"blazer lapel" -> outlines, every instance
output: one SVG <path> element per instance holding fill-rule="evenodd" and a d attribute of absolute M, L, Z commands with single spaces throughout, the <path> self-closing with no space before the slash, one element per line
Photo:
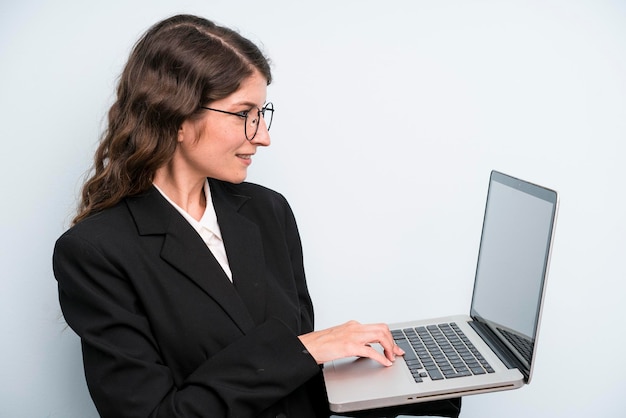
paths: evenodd
<path fill-rule="evenodd" d="M 257 225 L 239 213 L 240 208 L 251 198 L 232 193 L 225 188 L 223 183 L 210 179 L 211 193 L 227 255 L 232 273 L 234 286 L 243 301 L 254 321 L 258 324 L 265 320 L 266 306 L 266 292 L 265 259 L 261 234 Z"/>
<path fill-rule="evenodd" d="M 191 280 L 217 303 L 223 308 L 244 333 L 254 327 L 254 323 L 243 301 L 202 239 L 193 228 L 163 197 L 155 188 L 151 187 L 145 194 L 125 199 L 137 226 L 140 235 L 165 235 L 160 255 L 163 259 Z"/>

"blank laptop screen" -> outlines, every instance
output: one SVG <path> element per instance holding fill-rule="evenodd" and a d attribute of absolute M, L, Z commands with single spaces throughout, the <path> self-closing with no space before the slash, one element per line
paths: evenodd
<path fill-rule="evenodd" d="M 548 262 L 550 242 L 554 217 L 556 213 L 556 193 L 552 191 L 493 172 L 490 184 L 480 246 L 472 304 L 471 316 L 487 323 L 496 333 L 503 333 L 521 341 L 525 339 L 530 348 L 526 354 L 518 354 L 525 363 L 530 363 L 535 340 L 544 280 Z"/>

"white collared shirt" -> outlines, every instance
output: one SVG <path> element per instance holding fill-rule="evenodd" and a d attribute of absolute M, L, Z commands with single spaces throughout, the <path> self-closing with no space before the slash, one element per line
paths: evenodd
<path fill-rule="evenodd" d="M 202 218 L 198 221 L 187 212 L 170 199 L 158 186 L 154 185 L 157 190 L 161 193 L 168 202 L 173 205 L 198 233 L 214 256 L 222 268 L 225 273 L 232 282 L 232 273 L 230 269 L 215 210 L 212 202 L 210 188 L 208 180 L 205 180 L 204 189 L 206 200 L 206 208 Z"/>

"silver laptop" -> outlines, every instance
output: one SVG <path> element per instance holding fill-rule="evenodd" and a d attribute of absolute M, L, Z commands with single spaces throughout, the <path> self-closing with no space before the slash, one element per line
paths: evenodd
<path fill-rule="evenodd" d="M 325 363 L 323 371 L 331 411 L 344 412 L 400 405 L 519 388 L 531 380 L 558 206 L 558 194 L 554 191 L 492 170 L 490 178 L 471 305 L 469 316 L 461 315 L 389 325 L 397 343 L 407 354 L 397 359 L 393 366 L 385 367 L 372 360 L 363 358 L 348 358 Z"/>

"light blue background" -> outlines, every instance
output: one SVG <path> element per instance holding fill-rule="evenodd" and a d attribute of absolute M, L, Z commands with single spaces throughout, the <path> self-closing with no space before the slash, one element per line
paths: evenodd
<path fill-rule="evenodd" d="M 494 168 L 559 190 L 561 206 L 533 383 L 519 390 L 465 398 L 462 417 L 625 417 L 622 407 L 626 384 L 625 361 L 613 363 L 610 358 L 624 354 L 626 223 L 624 145 L 626 137 L 626 2 L 605 0 L 487 1 L 400 0 L 291 2 L 287 1 L 21 1 L 0 4 L 0 85 L 2 229 L 0 236 L 0 417 L 88 418 L 97 416 L 84 383 L 78 340 L 61 319 L 50 261 L 53 243 L 69 224 L 83 175 L 89 167 L 118 76 L 134 41 L 154 22 L 177 12 L 195 12 L 237 29 L 260 44 L 273 60 L 275 81 L 268 91 L 277 108 L 272 134 L 272 148 L 259 150 L 248 178 L 280 191 L 291 201 L 301 229 L 310 289 L 316 305 L 318 329 L 354 318 L 364 322 L 392 322 L 468 311 L 489 171 Z"/>

